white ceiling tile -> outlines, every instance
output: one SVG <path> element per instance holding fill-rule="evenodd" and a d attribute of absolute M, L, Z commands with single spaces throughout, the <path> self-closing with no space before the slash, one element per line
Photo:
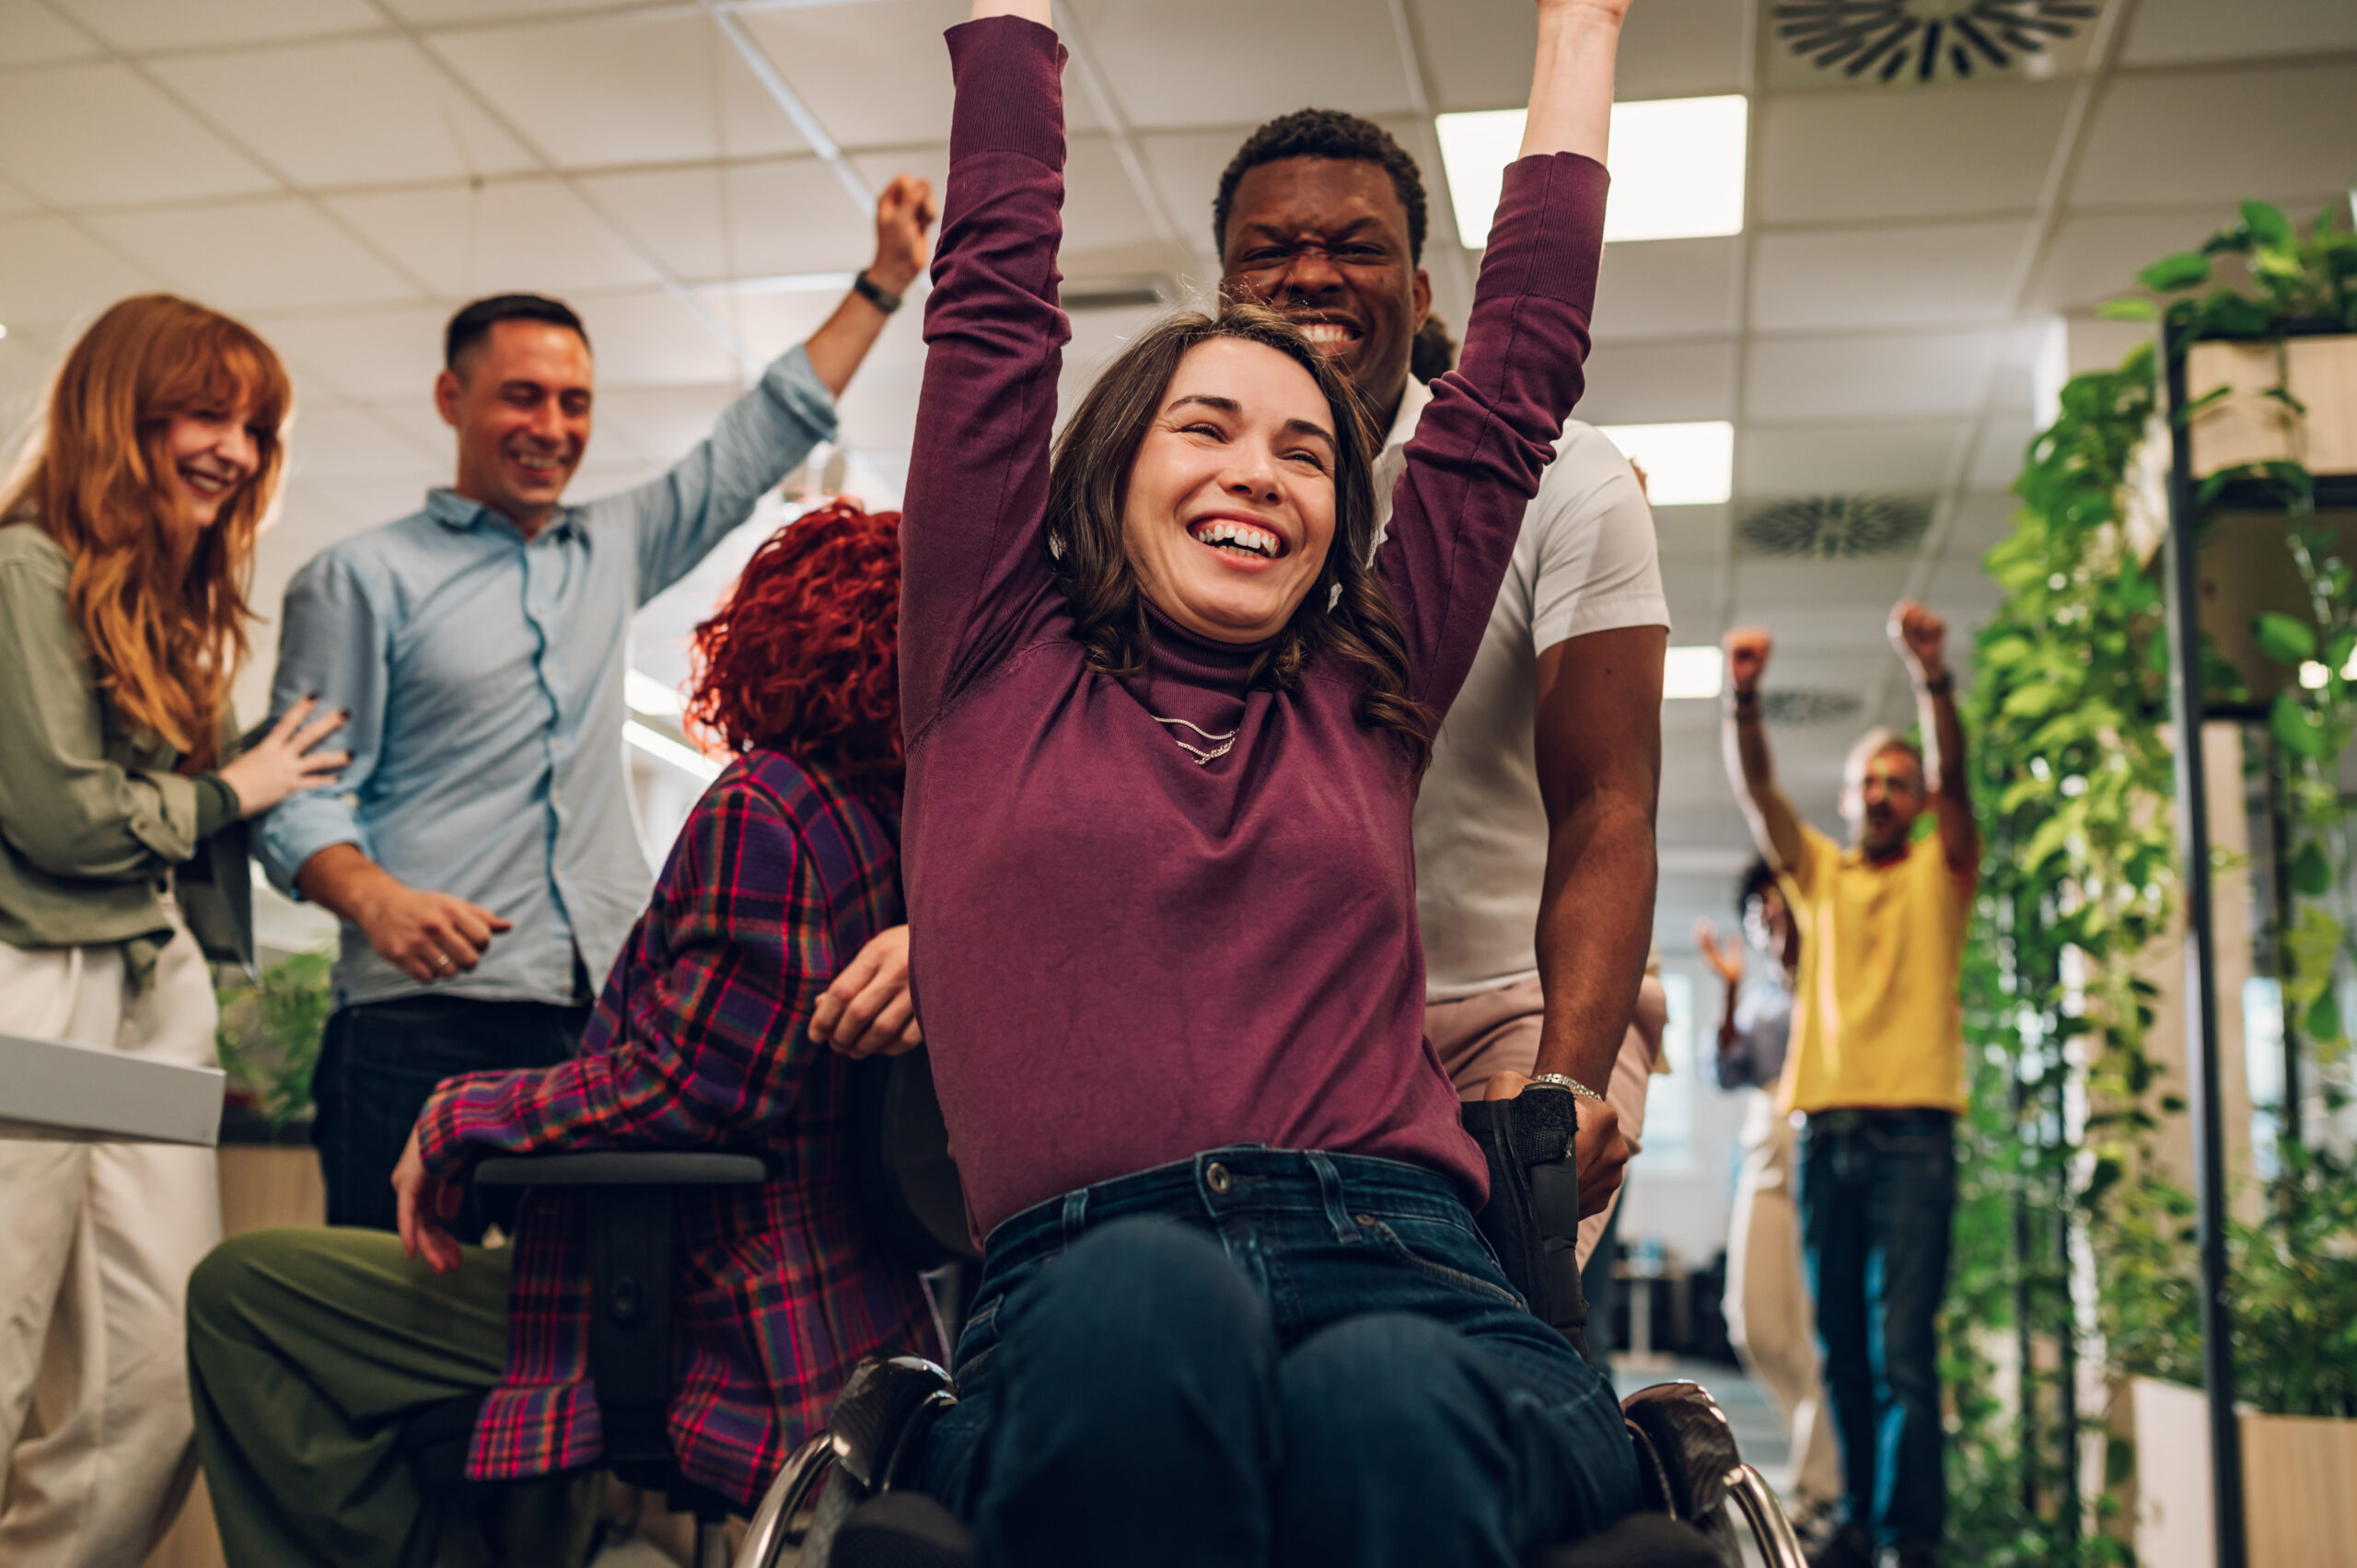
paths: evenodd
<path fill-rule="evenodd" d="M 344 398 L 397 399 L 430 410 L 431 388 L 441 365 L 443 332 L 452 310 L 446 305 L 421 305 L 276 316 L 258 312 L 250 321 L 297 370 L 298 382 L 313 377 Z"/>
<path fill-rule="evenodd" d="M 1295 109 L 1319 104 L 1367 115 L 1404 113 L 1411 105 L 1385 0 L 1292 0 L 1275 6 L 1260 0 L 1202 0 L 1187 9 L 1182 28 L 1164 0 L 1078 0 L 1074 6 L 1084 34 L 1132 126 L 1156 130 L 1252 125 Z"/>
<path fill-rule="evenodd" d="M 2036 433 L 2035 421 L 2026 416 L 2010 416 L 1990 419 L 1983 427 L 1967 480 L 1975 489 L 2002 492 L 2009 488 L 2024 468 L 2027 445 Z"/>
<path fill-rule="evenodd" d="M 1151 244 L 1157 238 L 1149 213 L 1120 161 L 1113 143 L 1102 136 L 1074 136 L 1068 146 L 1064 249 L 1077 254 L 1118 246 Z M 1085 264 L 1067 264 L 1065 271 L 1074 276 L 1084 275 Z"/>
<path fill-rule="evenodd" d="M 1739 428 L 1736 454 L 1737 492 L 1749 496 L 1932 491 L 1946 484 L 1970 427 L 1961 421 L 1945 420 L 1845 424 L 1767 425 L 1750 422 Z"/>
<path fill-rule="evenodd" d="M 2178 204 L 2212 200 L 2226 207 L 2257 190 L 2344 190 L 2357 164 L 2357 64 L 2127 76 L 2114 82 L 2096 112 L 2069 198 L 2075 206 L 2142 203 Z"/>
<path fill-rule="evenodd" d="M 1745 410 L 1751 417 L 1799 421 L 1900 419 L 1978 412 L 2006 343 L 1999 331 L 1953 331 L 1939 333 L 1761 341 L 1751 346 L 1745 395 Z"/>
<path fill-rule="evenodd" d="M 905 453 L 911 445 L 921 387 L 921 366 L 883 366 L 871 364 L 863 367 L 839 402 L 841 440 L 844 447 Z"/>
<path fill-rule="evenodd" d="M 2024 304 L 2032 308 L 2058 311 L 2088 307 L 2137 289 L 2135 272 L 2164 255 L 2198 245 L 2224 224 L 2228 214 L 2214 207 L 2158 213 L 2074 213 L 2060 220 Z"/>
<path fill-rule="evenodd" d="M 596 400 L 596 444 L 601 457 L 610 458 L 621 448 L 660 463 L 674 460 L 709 436 L 719 415 L 739 396 L 742 389 L 732 381 L 702 385 L 600 388 Z"/>
<path fill-rule="evenodd" d="M 715 28 L 699 13 L 685 9 L 438 32 L 428 45 L 552 157 L 567 167 L 604 167 L 756 156 L 805 150 L 806 144 Z"/>
<path fill-rule="evenodd" d="M 1527 0 L 1412 0 L 1413 28 L 1438 111 L 1519 107 L 1527 102 L 1536 38 L 1535 9 Z M 1616 64 L 1616 98 L 1625 100 L 1739 91 L 1745 79 L 1743 0 L 1647 0 L 1628 15 Z"/>
<path fill-rule="evenodd" d="M 1959 633 L 1968 633 L 1985 623 L 2004 601 L 2004 590 L 1980 565 L 1978 555 L 1952 555 L 1942 562 L 1932 576 L 1925 598 L 1927 605 L 1950 622 L 1953 646 Z"/>
<path fill-rule="evenodd" d="M 2034 228 L 2026 221 L 2000 220 L 1973 224 L 1762 235 L 1757 242 L 1752 276 L 1752 325 L 1760 331 L 1789 331 L 1939 324 L 2004 318 L 2010 313 L 2009 285 Z"/>
<path fill-rule="evenodd" d="M 1257 125 L 1287 110 L 1280 110 L 1247 124 L 1200 131 L 1155 132 L 1138 137 L 1142 158 L 1184 244 L 1202 257 L 1215 260 L 1217 252 L 1210 225 L 1220 177 Z M 1424 264 L 1434 268 L 1435 249 L 1457 243 L 1446 187 L 1437 167 L 1427 167 L 1427 144 L 1412 116 L 1376 115 L 1369 117 L 1393 136 L 1417 164 L 1427 195 L 1428 227 Z"/>
<path fill-rule="evenodd" d="M 30 197 L 5 181 L 0 181 L 0 216 L 37 211 L 39 204 Z"/>
<path fill-rule="evenodd" d="M 389 9 L 409 22 L 428 26 L 445 23 L 466 23 L 502 18 L 523 18 L 565 13 L 577 13 L 584 9 L 583 0 L 386 0 Z"/>
<path fill-rule="evenodd" d="M 876 231 L 873 209 L 859 206 L 830 168 L 815 157 L 727 166 L 724 172 L 724 188 L 730 215 L 737 275 L 754 276 L 853 270 L 865 266 L 875 255 Z"/>
<path fill-rule="evenodd" d="M 533 158 L 412 44 L 403 39 L 371 39 L 164 58 L 151 68 L 189 102 L 294 179 L 308 186 L 456 179 L 533 168 Z"/>
<path fill-rule="evenodd" d="M 416 298 L 416 289 L 311 205 L 290 198 L 185 208 L 98 214 L 88 220 L 95 227 L 190 294 L 219 308 L 235 311 L 378 304 Z"/>
<path fill-rule="evenodd" d="M 845 147 L 877 148 L 947 142 L 953 93 L 944 30 L 966 19 L 970 7 L 963 0 L 865 0 L 863 4 L 803 6 L 746 13 L 741 19 L 763 52 L 830 135 Z M 1096 124 L 1078 82 L 1069 72 L 1065 79 L 1068 123 L 1074 128 Z"/>
<path fill-rule="evenodd" d="M 1837 91 L 1771 96 L 1760 113 L 1759 187 L 1751 204 L 1755 217 L 1771 225 L 2027 210 L 2037 202 L 2072 95 L 2070 84 L 2013 84 L 1871 92 Z"/>
<path fill-rule="evenodd" d="M 182 201 L 267 191 L 273 184 L 265 175 L 123 65 L 102 64 L 15 72 L 0 95 L 0 170 L 23 189 L 56 205 L 70 207 L 158 201 Z"/>
<path fill-rule="evenodd" d="M 331 479 L 395 479 L 423 487 L 437 482 L 449 460 L 442 451 L 425 449 L 399 425 L 378 417 L 371 409 L 354 404 L 312 405 L 297 388 L 297 412 L 288 438 L 291 482 L 302 483 Z"/>
<path fill-rule="evenodd" d="M 710 165 L 685 168 L 624 172 L 585 177 L 581 184 L 592 201 L 629 230 L 679 276 L 699 281 L 747 274 L 750 269 L 730 266 L 728 231 L 722 216 L 723 167 Z"/>
<path fill-rule="evenodd" d="M 1733 343 L 1708 342 L 1689 343 L 1627 345 L 1607 343 L 1596 346 L 1586 362 L 1586 389 L 1577 408 L 1577 417 L 1596 425 L 1730 419 L 1735 412 L 1736 353 Z"/>
<path fill-rule="evenodd" d="M 1596 340 L 1724 334 L 1736 331 L 1738 314 L 1735 281 L 1743 246 L 1739 237 L 1614 244 L 1604 247 L 1593 329 Z"/>
<path fill-rule="evenodd" d="M 1733 507 L 1724 504 L 1673 506 L 1655 510 L 1654 517 L 1658 546 L 1665 559 L 1672 555 L 1696 559 L 1706 558 L 1714 561 L 1724 554 L 1728 542 Z"/>
<path fill-rule="evenodd" d="M 0 65 L 29 64 L 93 57 L 101 52 L 97 42 L 37 0 L 0 0 Z"/>
<path fill-rule="evenodd" d="M 2343 0 L 2236 0 L 2229 6 L 2213 0 L 2140 0 L 2122 49 L 2122 63 L 2131 65 L 2210 62 L 2263 56 L 2305 54 L 2357 49 L 2357 8 Z"/>
<path fill-rule="evenodd" d="M 1915 564 L 1910 555 L 1870 560 L 1795 560 L 1744 554 L 1739 557 L 1734 580 L 1739 617 L 1773 623 L 1794 610 L 1805 615 L 1816 606 L 1829 604 L 1878 618 L 1876 628 L 1903 591 Z"/>
<path fill-rule="evenodd" d="M 206 48 L 382 29 L 382 17 L 364 0 L 206 0 L 193 5 L 185 0 L 74 0 L 75 17 L 119 49 L 133 52 L 183 48 Z"/>
<path fill-rule="evenodd" d="M 703 289 L 702 297 L 749 347 L 766 361 L 805 341 L 839 306 L 842 296 L 834 291 L 784 293 L 739 293 L 719 288 Z M 887 326 L 885 336 L 888 340 L 913 328 L 921 332 L 921 308 L 913 299 Z"/>
<path fill-rule="evenodd" d="M 585 322 L 594 350 L 598 380 L 603 387 L 700 385 L 729 380 L 737 369 L 733 356 L 681 303 L 665 292 L 650 291 L 581 298 L 572 302 Z"/>
<path fill-rule="evenodd" d="M 2021 503 L 2018 497 L 2001 491 L 1976 491 L 1962 497 L 1944 540 L 1945 555 L 1977 562 L 1986 551 L 2013 531 Z"/>
<path fill-rule="evenodd" d="M 19 346 L 15 334 L 41 323 L 56 326 L 93 315 L 118 297 L 159 287 L 165 280 L 125 259 L 65 219 L 47 216 L 24 216 L 0 222 L 0 320 L 10 327 L 12 337 L 0 343 L 0 349 L 14 350 Z"/>
<path fill-rule="evenodd" d="M 570 190 L 552 180 L 513 179 L 472 184 L 338 196 L 330 203 L 377 245 L 446 297 L 459 299 L 504 290 L 540 292 L 640 285 L 655 281 L 655 272 Z"/>
<path fill-rule="evenodd" d="M 370 399 L 361 405 L 378 424 L 399 430 L 410 445 L 430 456 L 435 483 L 447 482 L 455 457 L 455 432 L 440 416 L 432 398 L 431 377 L 409 395 Z"/>

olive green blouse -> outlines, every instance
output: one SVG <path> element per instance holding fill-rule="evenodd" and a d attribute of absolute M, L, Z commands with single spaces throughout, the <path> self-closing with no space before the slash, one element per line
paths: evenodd
<path fill-rule="evenodd" d="M 146 972 L 155 949 L 173 935 L 160 899 L 173 869 L 194 856 L 208 837 L 238 819 L 238 796 L 217 774 L 186 775 L 173 772 L 180 755 L 152 733 L 128 729 L 99 680 L 97 667 L 68 611 L 69 557 L 41 527 L 21 517 L 0 527 L 0 941 L 19 948 L 125 944 L 136 975 Z"/>

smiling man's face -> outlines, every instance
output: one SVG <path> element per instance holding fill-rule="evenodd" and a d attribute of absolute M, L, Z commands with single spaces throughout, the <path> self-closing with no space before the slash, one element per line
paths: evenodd
<path fill-rule="evenodd" d="M 1380 424 L 1388 424 L 1406 383 L 1412 339 L 1430 308 L 1430 282 L 1411 258 L 1407 215 L 1388 175 L 1378 164 L 1357 158 L 1292 157 L 1257 165 L 1238 180 L 1224 243 L 1223 289 L 1230 297 L 1260 301 L 1283 312 L 1349 375 Z"/>
<path fill-rule="evenodd" d="M 582 460 L 590 431 L 595 377 L 589 349 L 579 332 L 534 319 L 494 321 L 482 342 L 462 352 L 457 369 L 442 371 L 435 388 L 437 410 L 459 436 L 458 493 L 507 517 L 529 537 L 552 515 L 571 477 Z"/>

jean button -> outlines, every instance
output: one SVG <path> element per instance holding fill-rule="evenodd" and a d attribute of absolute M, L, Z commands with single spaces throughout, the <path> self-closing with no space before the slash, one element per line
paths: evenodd
<path fill-rule="evenodd" d="M 1213 1194 L 1225 1196 L 1232 1190 L 1233 1182 L 1230 1173 L 1223 1164 L 1213 1162 L 1206 1167 L 1204 1178 L 1206 1184 Z"/>

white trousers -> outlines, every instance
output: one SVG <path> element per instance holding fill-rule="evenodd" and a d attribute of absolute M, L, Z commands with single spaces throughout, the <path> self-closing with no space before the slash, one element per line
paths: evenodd
<path fill-rule="evenodd" d="M 195 1470 L 182 1324 L 186 1281 L 221 1234 L 216 1167 L 212 1150 L 142 1144 L 0 1139 L 0 1563 L 8 1568 L 134 1568 L 179 1509 Z M 215 1066 L 215 1006 L 209 969 L 167 900 L 176 929 L 145 990 L 129 990 L 119 947 L 27 950 L 0 944 L 0 1018 L 10 1030 L 178 1065 Z"/>
<path fill-rule="evenodd" d="M 1794 1490 L 1804 1505 L 1830 1505 L 1842 1495 L 1837 1439 L 1824 1395 L 1810 1295 L 1802 1253 L 1797 1202 L 1795 1135 L 1787 1119 L 1774 1115 L 1771 1095 L 1753 1090 L 1744 1132 L 1744 1153 L 1731 1214 L 1724 1311 L 1731 1340 L 1751 1377 L 1763 1386 L 1786 1418 L 1791 1436 Z"/>

